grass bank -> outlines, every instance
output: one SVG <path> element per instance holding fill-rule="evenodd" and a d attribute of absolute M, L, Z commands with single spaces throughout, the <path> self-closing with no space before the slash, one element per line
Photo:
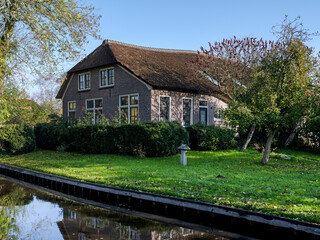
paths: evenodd
<path fill-rule="evenodd" d="M 261 165 L 262 154 L 252 150 L 242 153 L 235 150 L 211 152 L 202 152 L 192 151 L 188 152 L 188 166 L 180 166 L 180 155 L 160 158 L 140 158 L 117 155 L 98 155 L 39 150 L 31 153 L 14 156 L 0 155 L 0 163 L 6 164 L 87 181 L 112 186 L 192 199 L 258 211 L 307 221 L 320 224 L 320 155 L 284 150 L 271 154 L 269 165 L 265 166 Z M 281 152 L 289 155 L 291 160 L 280 159 Z M 218 174 L 226 178 L 217 178 Z"/>

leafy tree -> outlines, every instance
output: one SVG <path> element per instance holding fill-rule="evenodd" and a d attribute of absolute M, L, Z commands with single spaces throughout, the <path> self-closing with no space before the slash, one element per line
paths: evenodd
<path fill-rule="evenodd" d="M 304 29 L 298 18 L 291 21 L 286 17 L 282 24 L 278 26 L 281 29 L 274 28 L 274 32 L 278 37 L 277 43 L 271 42 L 267 43 L 260 40 L 260 43 L 256 45 L 248 42 L 245 44 L 239 43 L 236 39 L 210 45 L 210 50 L 202 50 L 203 53 L 199 55 L 198 65 L 196 69 L 200 75 L 209 79 L 226 95 L 232 100 L 228 102 L 229 107 L 226 111 L 226 115 L 234 125 L 241 123 L 252 124 L 264 128 L 268 134 L 263 160 L 263 165 L 268 162 L 272 142 L 276 132 L 282 129 L 290 127 L 298 123 L 312 111 L 319 102 L 319 78 L 317 57 L 313 54 L 313 49 L 307 47 L 305 42 L 311 38 L 314 34 L 309 34 L 308 30 Z M 253 50 L 248 52 L 248 48 Z"/>
<path fill-rule="evenodd" d="M 251 139 L 256 127 L 256 123 L 254 115 L 246 108 L 247 90 L 253 83 L 253 77 L 256 67 L 260 64 L 262 59 L 278 44 L 272 41 L 264 41 L 263 39 L 249 38 L 238 39 L 235 37 L 230 39 L 225 39 L 221 42 L 209 43 L 209 49 L 205 49 L 201 46 L 201 53 L 199 52 L 197 60 L 193 65 L 194 73 L 196 78 L 206 78 L 212 81 L 216 86 L 229 100 L 228 104 L 237 110 L 227 112 L 226 117 L 228 117 L 233 126 L 241 126 L 247 129 L 251 126 L 251 128 L 246 141 L 240 151 L 244 151 Z"/>
<path fill-rule="evenodd" d="M 0 124 L 26 124 L 32 126 L 36 124 L 41 122 L 45 122 L 51 120 L 49 115 L 56 112 L 51 105 L 46 105 L 46 103 L 38 104 L 34 101 L 30 99 L 24 91 L 19 89 L 18 87 L 11 83 L 10 83 L 5 86 L 4 90 L 4 94 L 2 100 L 3 104 L 0 105 L 0 113 L 4 112 L 4 115 L 0 114 Z"/>
<path fill-rule="evenodd" d="M 299 122 L 306 116 L 311 113 L 314 104 L 319 96 L 318 81 L 318 64 L 316 59 L 312 53 L 312 49 L 308 48 L 300 39 L 292 39 L 278 47 L 267 56 L 263 60 L 256 76 L 255 86 L 250 90 L 252 106 L 251 107 L 261 125 L 267 130 L 268 136 L 265 148 L 264 156 L 262 161 L 263 165 L 268 163 L 270 150 L 273 139 L 276 133 L 280 129 L 287 128 Z"/>
<path fill-rule="evenodd" d="M 5 80 L 9 80 L 9 76 L 27 68 L 32 72 L 40 71 L 45 66 L 55 66 L 66 60 L 74 60 L 83 48 L 86 43 L 87 36 L 99 37 L 97 34 L 99 27 L 98 21 L 100 16 L 95 15 L 95 8 L 92 6 L 86 6 L 84 1 L 68 0 L 0 0 L 0 100 L 2 98 L 4 90 Z M 25 71 L 21 77 L 25 77 Z"/>
<path fill-rule="evenodd" d="M 61 115 L 62 113 L 62 105 L 61 100 L 57 99 L 56 100 L 56 96 L 62 83 L 66 76 L 66 74 L 61 74 L 50 71 L 43 74 L 39 75 L 37 81 L 38 90 L 32 94 L 32 98 L 42 107 L 47 111 L 51 112 L 51 114 Z"/>

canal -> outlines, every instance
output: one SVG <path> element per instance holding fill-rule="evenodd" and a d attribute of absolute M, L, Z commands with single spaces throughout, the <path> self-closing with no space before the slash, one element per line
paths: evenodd
<path fill-rule="evenodd" d="M 52 239 L 56 240 L 63 239 L 91 240 L 100 239 L 126 239 L 130 240 L 141 239 L 163 240 L 168 239 L 242 239 L 246 237 L 217 230 L 213 232 L 205 229 L 194 229 L 152 220 L 135 215 L 134 212 L 127 214 L 117 212 L 91 206 L 80 203 L 27 186 L 2 178 L 0 178 L 0 239 Z"/>

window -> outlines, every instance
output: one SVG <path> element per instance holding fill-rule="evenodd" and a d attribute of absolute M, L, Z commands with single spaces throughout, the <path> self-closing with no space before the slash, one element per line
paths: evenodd
<path fill-rule="evenodd" d="M 223 120 L 223 117 L 222 110 L 216 107 L 214 111 L 214 119 L 217 120 Z"/>
<path fill-rule="evenodd" d="M 187 126 L 186 127 L 191 125 L 192 123 L 192 99 L 183 99 L 183 126 Z"/>
<path fill-rule="evenodd" d="M 106 69 L 100 70 L 100 87 L 102 87 L 113 86 L 114 84 L 114 68 L 108 68 L 110 69 Z"/>
<path fill-rule="evenodd" d="M 138 122 L 138 118 L 139 100 L 139 95 L 137 94 L 133 94 L 129 95 L 124 95 L 120 96 L 120 110 L 121 118 L 124 117 L 126 122 L 130 123 L 134 123 Z"/>
<path fill-rule="evenodd" d="M 203 101 L 199 101 L 199 122 L 205 124 L 207 124 L 207 119 L 208 119 L 207 115 L 208 111 L 208 103 L 209 102 L 201 100 Z"/>
<path fill-rule="evenodd" d="M 75 119 L 76 117 L 76 101 L 69 101 L 68 104 L 68 112 L 69 122 L 71 118 Z"/>
<path fill-rule="evenodd" d="M 102 115 L 102 109 L 103 111 L 102 103 L 102 99 L 89 99 L 91 100 L 86 100 L 86 111 L 91 117 L 92 115 L 92 123 L 97 123 L 99 122 Z"/>
<path fill-rule="evenodd" d="M 170 97 L 164 96 L 160 96 L 160 111 L 159 120 L 162 121 L 170 121 Z"/>
<path fill-rule="evenodd" d="M 90 73 L 85 73 L 83 74 L 79 74 L 78 85 L 78 90 L 86 90 L 90 89 Z"/>

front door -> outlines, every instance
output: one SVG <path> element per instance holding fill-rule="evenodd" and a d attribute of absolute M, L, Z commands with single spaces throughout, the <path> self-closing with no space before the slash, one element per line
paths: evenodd
<path fill-rule="evenodd" d="M 199 121 L 200 123 L 207 124 L 207 108 L 200 108 L 199 111 L 200 116 L 199 117 Z"/>

